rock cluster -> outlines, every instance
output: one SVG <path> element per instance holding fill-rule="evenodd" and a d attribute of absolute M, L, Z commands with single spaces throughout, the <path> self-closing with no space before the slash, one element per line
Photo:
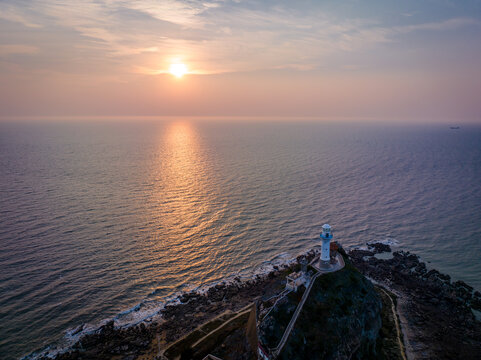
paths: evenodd
<path fill-rule="evenodd" d="M 92 358 L 104 359 L 111 358 L 116 355 L 123 355 L 122 359 L 129 360 L 133 360 L 145 349 L 149 346 L 154 335 L 153 328 L 142 323 L 140 325 L 123 329 L 115 329 L 113 319 L 99 328 L 96 332 L 82 336 L 80 340 L 74 345 L 70 351 L 56 356 L 56 359 L 94 359 Z M 47 359 L 46 356 L 40 359 Z"/>
<path fill-rule="evenodd" d="M 475 319 L 472 309 L 481 310 L 481 294 L 466 283 L 459 281 L 452 282 L 449 276 L 433 269 L 429 270 L 419 257 L 408 252 L 394 252 L 391 259 L 378 259 L 373 255 L 391 250 L 388 244 L 369 244 L 367 250 L 351 250 L 348 255 L 353 265 L 369 278 L 398 294 L 398 307 L 406 334 L 407 348 L 416 359 L 478 359 L 481 352 L 481 323 Z M 66 352 L 55 356 L 59 360 L 82 359 L 109 359 L 114 358 L 132 360 L 142 356 L 153 359 L 157 357 L 159 347 L 178 339 L 212 318 L 228 310 L 237 311 L 259 298 L 267 299 L 282 290 L 285 280 L 286 268 L 274 267 L 272 273 L 247 281 L 236 279 L 231 283 L 215 285 L 204 294 L 193 292 L 184 294 L 179 298 L 180 304 L 166 306 L 149 322 L 125 328 L 114 327 L 114 321 L 110 321 L 93 333 L 84 335 Z M 358 302 L 350 303 L 349 293 L 342 295 L 341 289 L 352 289 L 353 284 L 363 284 L 359 291 L 364 289 L 371 293 L 368 285 L 359 280 L 348 286 L 340 286 L 331 299 L 321 297 L 329 293 L 326 286 L 317 300 L 321 307 L 330 301 L 347 313 L 351 312 L 351 307 Z M 371 353 L 374 339 L 370 334 L 378 331 L 377 314 L 372 315 L 363 322 L 369 325 L 365 330 L 368 347 L 348 353 L 353 355 Z M 302 350 L 306 340 L 294 332 L 291 343 L 286 347 L 287 353 Z M 343 334 L 332 333 L 332 340 L 346 338 Z M 312 250 L 303 256 L 310 260 L 315 256 L 316 252 Z M 344 279 L 351 281 L 356 278 L 350 274 Z M 316 350 L 330 352 L 330 348 L 323 347 Z M 370 305 L 358 308 L 367 309 L 377 306 Z M 343 319 L 339 314 L 331 321 Z M 292 264 L 291 269 L 297 268 L 299 264 Z M 299 335 L 299 330 L 307 333 L 308 329 L 297 329 Z M 42 360 L 50 359 L 46 353 Z M 308 323 L 307 319 L 299 324 Z M 377 301 L 372 297 L 373 305 Z M 360 311 L 356 314 L 366 314 Z"/>
<path fill-rule="evenodd" d="M 164 307 L 153 321 L 125 328 L 115 327 L 113 320 L 102 326 L 93 333 L 84 335 L 67 351 L 56 356 L 56 360 L 87 359 L 110 359 L 115 356 L 121 359 L 131 360 L 146 354 L 151 354 L 154 359 L 157 353 L 159 337 L 164 345 L 178 339 L 210 319 L 226 311 L 237 311 L 262 296 L 271 296 L 278 292 L 284 285 L 287 266 L 281 267 L 276 266 L 273 271 L 263 276 L 256 276 L 253 280 L 242 281 L 238 278 L 230 283 L 224 283 L 213 286 L 204 294 L 193 292 L 183 294 L 179 299 L 181 304 L 168 305 Z M 40 360 L 52 360 L 46 353 Z"/>
<path fill-rule="evenodd" d="M 370 250 L 351 250 L 349 255 L 354 265 L 365 275 L 398 293 L 403 302 L 401 308 L 406 319 L 409 332 L 408 341 L 415 356 L 420 359 L 478 359 L 481 352 L 481 323 L 475 319 L 472 309 L 481 310 L 481 294 L 462 281 L 451 282 L 450 276 L 441 273 L 434 269 L 428 270 L 425 263 L 421 262 L 415 254 L 402 251 L 394 252 L 392 259 L 377 259 L 374 254 L 392 250 L 380 244 L 375 246 L 371 245 Z"/>

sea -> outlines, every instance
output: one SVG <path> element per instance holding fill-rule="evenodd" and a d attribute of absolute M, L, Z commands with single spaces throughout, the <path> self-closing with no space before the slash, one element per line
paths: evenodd
<path fill-rule="evenodd" d="M 319 235 L 324 222 L 332 225 L 334 238 L 347 249 L 376 241 L 390 243 L 394 249 L 415 252 L 430 266 L 481 290 L 481 125 L 463 125 L 457 130 L 443 124 L 425 124 L 351 121 L 263 120 L 169 118 L 165 119 L 135 119 L 3 121 L 0 125 L 0 359 L 33 358 L 47 352 L 51 355 L 68 346 L 81 334 L 95 329 L 109 319 L 115 319 L 115 326 L 129 326 L 149 319 L 182 292 L 203 289 L 235 275 L 246 277 L 269 269 L 271 264 L 284 262 L 319 244 Z"/>

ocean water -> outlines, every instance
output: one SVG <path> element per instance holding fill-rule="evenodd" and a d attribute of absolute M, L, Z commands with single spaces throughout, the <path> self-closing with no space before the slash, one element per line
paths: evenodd
<path fill-rule="evenodd" d="M 401 249 L 414 251 L 436 268 L 481 290 L 481 126 L 467 126 L 455 131 L 444 125 L 392 125 L 316 122 L 258 122 L 198 121 L 180 118 L 167 121 L 147 121 L 0 123 L 0 359 L 15 359 L 55 343 L 64 344 L 72 330 L 84 323 L 93 328 L 107 318 L 115 318 L 117 325 L 134 323 L 156 312 L 165 300 L 181 291 L 216 282 L 233 273 L 247 274 L 270 259 L 287 259 L 317 244 L 321 225 L 330 222 L 336 239 L 347 247 L 371 241 L 392 241 Z"/>

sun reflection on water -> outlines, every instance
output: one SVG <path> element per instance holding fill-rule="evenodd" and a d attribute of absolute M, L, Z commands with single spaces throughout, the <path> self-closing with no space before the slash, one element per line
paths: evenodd
<path fill-rule="evenodd" d="M 154 236 L 152 245 L 154 252 L 159 258 L 157 262 L 163 274 L 170 268 L 176 268 L 171 272 L 187 274 L 184 279 L 171 279 L 179 286 L 194 282 L 198 283 L 210 280 L 208 275 L 220 265 L 220 260 L 216 258 L 216 223 L 223 215 L 223 210 L 217 199 L 216 189 L 212 180 L 212 159 L 209 158 L 195 125 L 189 122 L 177 121 L 169 124 L 162 132 L 159 145 L 157 168 L 154 172 L 155 176 L 153 193 L 152 220 L 158 224 L 158 232 Z"/>

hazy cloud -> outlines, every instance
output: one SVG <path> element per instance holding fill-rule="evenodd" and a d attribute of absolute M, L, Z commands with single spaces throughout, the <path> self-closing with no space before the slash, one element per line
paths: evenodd
<path fill-rule="evenodd" d="M 128 1 L 123 0 L 77 1 L 59 1 L 35 0 L 27 2 L 8 0 L 0 3 L 0 19 L 21 24 L 28 28 L 47 28 L 51 31 L 73 31 L 81 36 L 72 38 L 71 47 L 84 49 L 83 55 L 110 61 L 116 66 L 136 72 L 140 69 L 146 73 L 155 74 L 165 71 L 173 58 L 188 62 L 192 72 L 209 73 L 282 68 L 304 70 L 326 66 L 326 61 L 330 56 L 372 49 L 378 44 L 389 44 L 397 35 L 418 31 L 438 31 L 455 30 L 464 26 L 479 25 L 479 20 L 465 17 L 444 19 L 436 22 L 421 22 L 413 16 L 406 16 L 407 12 L 398 14 L 406 24 L 391 26 L 381 19 L 361 17 L 346 17 L 331 9 L 326 10 L 313 4 L 309 6 L 290 3 L 279 3 L 215 1 L 148 0 Z M 57 56 L 62 57 L 64 49 L 58 49 Z M 16 53 L 32 54 L 25 49 Z"/>
<path fill-rule="evenodd" d="M 466 0 L 459 4 L 455 2 L 404 0 L 371 1 L 247 0 L 134 0 L 0 0 L 0 114 L 100 114 L 268 114 L 272 113 L 346 115 L 402 115 L 412 111 L 419 115 L 478 114 L 481 77 L 481 3 L 477 0 Z M 191 73 L 210 76 L 192 76 L 182 81 L 163 75 L 173 62 L 184 62 Z"/>
<path fill-rule="evenodd" d="M 0 56 L 10 55 L 15 54 L 34 54 L 38 52 L 38 48 L 33 46 L 24 45 L 18 44 L 11 44 L 9 45 L 0 45 Z"/>
<path fill-rule="evenodd" d="M 0 19 L 12 22 L 16 22 L 21 24 L 29 28 L 38 28 L 43 27 L 34 20 L 35 16 L 29 8 L 28 4 L 20 2 L 11 2 L 5 1 L 0 3 Z"/>

